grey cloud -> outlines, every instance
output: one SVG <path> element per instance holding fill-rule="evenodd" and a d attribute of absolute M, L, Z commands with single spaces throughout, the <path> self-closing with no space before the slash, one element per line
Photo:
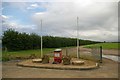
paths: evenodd
<path fill-rule="evenodd" d="M 98 40 L 102 41 L 107 40 L 105 41 L 110 41 L 109 37 L 108 36 L 104 38 L 104 34 L 110 35 L 108 34 L 115 34 L 110 36 L 110 37 L 114 37 L 115 41 L 117 40 L 118 33 L 118 28 L 117 23 L 118 25 L 117 19 L 118 15 L 117 17 L 118 11 L 117 13 L 118 8 L 117 3 L 111 2 L 102 2 L 94 3 L 94 2 L 84 6 L 83 7 L 80 2 L 80 5 L 78 2 L 77 4 L 70 2 L 63 2 L 56 3 L 58 2 L 54 2 L 47 6 L 47 12 L 46 12 L 41 15 L 42 14 L 35 15 L 34 14 L 33 19 L 38 20 L 43 19 L 44 23 L 43 25 L 44 29 L 47 29 L 47 32 L 48 34 L 55 33 L 51 35 L 58 35 L 56 34 L 63 36 L 73 35 L 76 36 L 75 32 L 76 30 L 76 18 L 78 15 L 79 19 L 79 33 L 84 32 L 86 32 L 86 34 L 88 30 L 89 33 L 88 34 L 92 34 L 90 35 L 86 36 L 82 36 L 82 38 L 93 40 Z M 97 36 L 92 35 L 93 34 L 91 33 L 95 33 Z M 36 24 L 40 25 L 39 23 Z M 72 33 L 74 34 L 71 35 L 71 33 Z M 100 31 L 101 33 L 101 34 L 99 33 Z M 95 31 L 98 30 L 97 32 Z"/>
<path fill-rule="evenodd" d="M 79 18 L 79 38 L 93 40 L 104 41 L 117 41 L 118 39 L 118 18 L 118 3 L 116 2 L 91 2 L 85 3 L 80 2 L 76 3 L 72 2 L 58 2 L 40 3 L 38 1 L 39 6 L 41 4 L 41 6 L 46 8 L 46 11 L 44 12 L 39 12 L 34 14 L 31 18 L 35 24 L 38 26 L 28 27 L 24 27 L 27 25 L 21 25 L 17 28 L 16 28 L 13 26 L 15 29 L 21 32 L 27 32 L 29 33 L 34 32 L 38 34 L 42 34 L 40 32 L 40 21 L 42 18 L 43 22 L 43 35 L 63 36 L 66 37 L 76 37 L 76 32 L 77 30 L 76 23 L 77 25 L 76 21 L 77 15 Z M 27 7 L 29 6 L 23 3 L 22 3 L 24 6 L 20 8 L 25 8 L 26 5 Z M 6 26 L 7 28 L 8 24 L 7 24 L 3 26 Z M 28 26 L 30 26 L 29 24 Z"/>

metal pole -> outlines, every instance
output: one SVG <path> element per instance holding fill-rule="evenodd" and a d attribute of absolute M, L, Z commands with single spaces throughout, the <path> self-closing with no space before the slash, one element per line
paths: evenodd
<path fill-rule="evenodd" d="M 102 63 L 102 46 L 100 46 L 100 63 Z"/>
<path fill-rule="evenodd" d="M 78 20 L 79 18 L 77 16 L 77 58 L 79 59 L 80 58 L 79 51 L 79 34 L 78 36 L 79 32 L 78 34 L 79 29 L 78 24 Z"/>
<path fill-rule="evenodd" d="M 43 56 L 42 45 L 42 19 L 41 22 L 41 59 Z"/>

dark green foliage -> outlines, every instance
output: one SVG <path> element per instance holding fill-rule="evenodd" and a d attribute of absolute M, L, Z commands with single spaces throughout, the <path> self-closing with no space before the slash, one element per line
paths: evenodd
<path fill-rule="evenodd" d="M 2 61 L 9 61 L 10 60 L 9 56 L 4 56 L 6 57 L 2 57 Z"/>
<path fill-rule="evenodd" d="M 43 47 L 52 48 L 62 47 L 71 46 L 75 46 L 76 44 L 76 39 L 70 38 L 58 37 L 48 36 L 44 36 L 43 39 Z"/>
<path fill-rule="evenodd" d="M 23 50 L 34 49 L 40 49 L 41 41 L 41 37 L 38 35 L 33 33 L 31 34 L 24 33 L 20 33 L 14 30 L 10 29 L 6 31 L 5 31 L 2 38 L 3 48 L 2 46 L 3 50 L 7 49 L 9 51 Z M 43 36 L 43 47 L 46 48 L 56 48 L 61 47 L 72 46 L 76 46 L 76 39 L 74 38 L 56 37 L 50 36 Z M 86 45 L 94 43 L 98 43 L 97 42 L 86 40 L 80 40 L 80 45 Z"/>
<path fill-rule="evenodd" d="M 5 48 L 6 46 L 7 50 L 19 50 L 21 45 L 20 44 L 20 40 L 18 35 L 20 34 L 16 31 L 9 29 L 9 30 L 4 32 L 4 35 L 2 39 L 3 44 L 3 48 Z M 17 44 L 17 45 L 16 46 L 16 44 Z"/>

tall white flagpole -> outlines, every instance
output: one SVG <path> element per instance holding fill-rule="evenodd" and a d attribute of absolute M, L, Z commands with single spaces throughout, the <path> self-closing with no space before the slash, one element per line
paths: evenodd
<path fill-rule="evenodd" d="M 80 58 L 79 51 L 79 31 L 78 33 L 79 29 L 78 24 L 78 20 L 79 18 L 77 16 L 77 58 L 79 59 Z"/>
<path fill-rule="evenodd" d="M 42 19 L 41 22 L 41 59 L 43 56 L 42 45 Z"/>

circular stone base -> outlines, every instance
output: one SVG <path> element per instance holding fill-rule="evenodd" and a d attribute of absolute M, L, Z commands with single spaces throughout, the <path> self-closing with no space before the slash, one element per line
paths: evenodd
<path fill-rule="evenodd" d="M 32 59 L 32 62 L 35 63 L 41 63 L 42 61 L 42 59 Z"/>
<path fill-rule="evenodd" d="M 72 64 L 75 65 L 80 65 L 84 64 L 84 61 L 72 61 Z"/>
<path fill-rule="evenodd" d="M 62 63 L 58 64 L 52 64 L 54 60 L 55 59 L 50 59 L 49 63 L 47 64 L 38 63 L 34 63 L 32 62 L 37 60 L 35 59 L 31 59 L 23 61 L 17 63 L 18 66 L 26 67 L 39 68 L 50 69 L 54 69 L 67 70 L 89 70 L 99 68 L 99 64 L 95 62 L 87 60 L 84 60 L 84 64 L 85 65 L 71 65 L 73 64 L 67 65 L 63 65 Z M 83 61 L 83 60 L 79 60 L 73 59 L 73 61 Z M 40 60 L 38 59 L 37 59 L 38 61 Z"/>

